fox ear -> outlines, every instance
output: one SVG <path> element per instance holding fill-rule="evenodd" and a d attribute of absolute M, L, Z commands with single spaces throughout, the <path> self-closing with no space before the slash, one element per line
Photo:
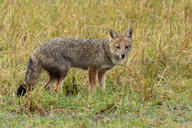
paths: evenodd
<path fill-rule="evenodd" d="M 110 35 L 112 39 L 116 39 L 118 36 L 118 35 L 114 30 L 110 29 Z"/>
<path fill-rule="evenodd" d="M 127 32 L 125 34 L 126 37 L 132 39 L 133 29 L 131 28 L 129 28 Z"/>

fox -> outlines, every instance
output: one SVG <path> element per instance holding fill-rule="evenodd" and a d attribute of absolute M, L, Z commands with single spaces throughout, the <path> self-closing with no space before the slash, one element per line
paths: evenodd
<path fill-rule="evenodd" d="M 132 37 L 133 33 L 133 29 L 129 28 L 124 34 L 117 34 L 114 30 L 110 29 L 109 32 L 110 38 L 103 39 L 89 38 L 86 39 L 69 37 L 65 37 L 59 38 L 61 37 L 54 38 L 40 45 L 34 49 L 28 63 L 27 71 L 26 72 L 24 82 L 18 87 L 17 92 L 17 97 L 23 96 L 29 91 L 34 89 L 35 85 L 38 80 L 43 69 L 48 72 L 50 78 L 47 84 L 45 84 L 44 88 L 51 93 L 51 87 L 56 83 L 55 91 L 58 93 L 62 93 L 62 84 L 70 68 L 79 68 L 84 70 L 88 70 L 89 88 L 89 93 L 91 94 L 95 93 L 96 89 L 96 79 L 98 78 L 100 88 L 103 93 L 105 90 L 105 80 L 106 72 L 112 69 L 123 62 L 128 55 L 131 51 L 133 46 L 133 41 Z"/>

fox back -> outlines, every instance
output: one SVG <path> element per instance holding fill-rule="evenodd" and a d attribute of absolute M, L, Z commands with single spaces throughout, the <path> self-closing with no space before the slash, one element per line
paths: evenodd
<path fill-rule="evenodd" d="M 111 67 L 115 66 L 120 63 L 125 59 L 132 48 L 132 44 L 131 31 L 130 32 L 123 35 L 118 36 L 117 33 L 112 30 L 110 32 L 111 38 L 109 39 L 91 39 L 69 38 L 59 38 L 53 39 L 44 44 L 40 45 L 37 49 L 34 50 L 33 55 L 37 57 L 45 68 L 47 67 L 54 66 L 55 63 L 68 65 L 71 67 L 75 67 L 85 69 L 87 69 L 89 65 L 93 66 L 94 67 L 99 68 L 104 66 Z"/>

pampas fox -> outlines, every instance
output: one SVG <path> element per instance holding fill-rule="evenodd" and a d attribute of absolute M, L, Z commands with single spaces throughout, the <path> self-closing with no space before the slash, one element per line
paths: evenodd
<path fill-rule="evenodd" d="M 88 69 L 90 88 L 90 93 L 94 93 L 96 89 L 96 76 L 98 76 L 99 83 L 102 91 L 104 91 L 105 87 L 105 75 L 107 71 L 113 68 L 122 62 L 128 55 L 132 48 L 132 35 L 133 31 L 131 28 L 124 34 L 118 35 L 114 30 L 110 30 L 110 39 L 92 39 L 70 38 L 57 38 L 50 40 L 36 48 L 33 52 L 30 59 L 25 78 L 24 83 L 20 85 L 17 91 L 17 97 L 22 96 L 26 94 L 29 90 L 33 89 L 37 81 L 40 76 L 42 69 L 46 70 L 49 74 L 50 78 L 48 82 L 45 86 L 46 89 L 50 90 L 51 86 L 56 82 L 56 91 L 60 93 L 62 92 L 62 82 L 66 76 L 68 72 L 71 67 L 84 69 Z"/>

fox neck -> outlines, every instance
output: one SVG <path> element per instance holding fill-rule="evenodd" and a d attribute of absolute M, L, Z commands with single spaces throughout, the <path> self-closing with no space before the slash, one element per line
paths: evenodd
<path fill-rule="evenodd" d="M 113 54 L 110 48 L 109 44 L 109 40 L 107 40 L 104 44 L 104 49 L 112 64 L 113 65 L 115 66 L 121 63 L 123 61 L 117 60 L 117 59 Z"/>

